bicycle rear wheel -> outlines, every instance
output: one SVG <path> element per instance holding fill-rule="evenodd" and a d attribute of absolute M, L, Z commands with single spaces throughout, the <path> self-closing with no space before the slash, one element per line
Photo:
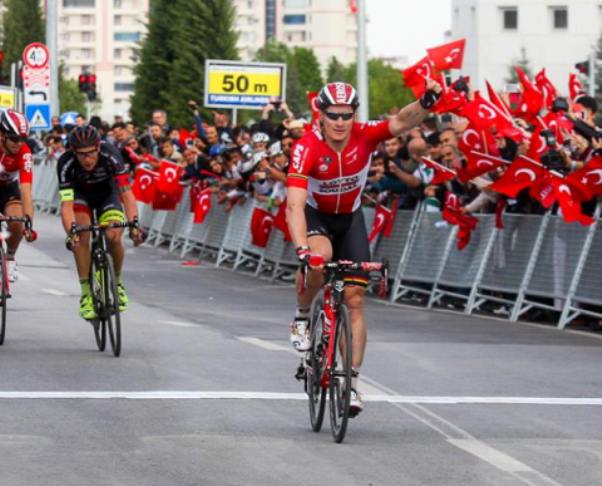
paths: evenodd
<path fill-rule="evenodd" d="M 103 288 L 101 284 L 103 269 L 98 266 L 93 259 L 89 278 L 90 288 L 92 294 L 97 316 L 96 322 L 93 323 L 95 338 L 98 349 L 101 352 L 105 350 L 106 342 L 106 322 L 103 295 Z"/>
<path fill-rule="evenodd" d="M 118 293 L 113 261 L 111 255 L 107 253 L 106 269 L 103 273 L 103 289 L 105 302 L 106 322 L 107 327 L 112 349 L 116 358 L 120 355 L 121 347 L 121 326 Z"/>
<path fill-rule="evenodd" d="M 6 260 L 3 248 L 0 246 L 0 277 L 1 281 L 0 290 L 1 319 L 0 328 L 0 345 L 2 345 L 4 341 L 5 335 L 7 316 L 8 283 L 7 279 L 8 277 L 6 266 Z"/>
<path fill-rule="evenodd" d="M 321 380 L 323 373 L 324 354 L 323 335 L 323 302 L 322 298 L 316 298 L 313 303 L 310 314 L 311 318 L 311 345 L 306 371 L 306 389 L 309 399 L 309 411 L 312 428 L 315 432 L 319 432 L 323 422 L 326 399 L 326 389 L 321 386 Z"/>
<path fill-rule="evenodd" d="M 334 349 L 335 354 L 330 372 L 329 402 L 331 429 L 334 440 L 338 443 L 342 442 L 345 436 L 349 417 L 351 384 L 352 368 L 351 328 L 349 314 L 345 304 L 341 304 L 338 312 L 336 325 Z"/>

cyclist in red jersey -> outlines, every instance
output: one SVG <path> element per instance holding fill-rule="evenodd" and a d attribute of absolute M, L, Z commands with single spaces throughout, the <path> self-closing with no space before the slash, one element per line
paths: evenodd
<path fill-rule="evenodd" d="M 354 119 L 359 100 L 354 88 L 346 83 L 329 83 L 318 93 L 317 104 L 320 111 L 319 125 L 300 139 L 292 149 L 288 178 L 287 215 L 288 227 L 299 258 L 304 263 L 313 255 L 321 255 L 325 261 L 335 260 L 370 261 L 370 255 L 367 235 L 361 205 L 361 195 L 366 182 L 372 152 L 380 142 L 395 137 L 419 124 L 441 95 L 442 87 L 434 80 L 427 80 L 425 93 L 420 100 L 410 104 L 387 120 L 357 124 Z M 362 409 L 361 395 L 357 391 L 358 374 L 363 360 L 367 337 L 363 311 L 364 294 L 368 279 L 368 275 L 357 273 L 346 276 L 345 301 L 349 309 L 352 331 L 352 363 L 353 367 L 352 394 L 350 402 L 351 415 L 355 417 Z M 309 312 L 312 300 L 322 285 L 322 267 L 309 268 L 305 290 L 300 293 L 300 275 L 297 276 L 297 305 L 294 320 L 291 325 L 291 343 L 299 351 L 309 350 Z"/>
<path fill-rule="evenodd" d="M 4 216 L 21 217 L 25 216 L 28 220 L 25 224 L 18 222 L 12 222 L 7 225 L 10 236 L 6 239 L 7 271 L 9 282 L 17 281 L 18 273 L 15 257 L 18 247 L 23 236 L 29 241 L 33 241 L 32 221 L 34 212 L 32 194 L 32 171 L 33 161 L 31 151 L 25 141 L 29 134 L 29 122 L 23 114 L 11 109 L 5 109 L 0 114 L 0 210 Z"/>

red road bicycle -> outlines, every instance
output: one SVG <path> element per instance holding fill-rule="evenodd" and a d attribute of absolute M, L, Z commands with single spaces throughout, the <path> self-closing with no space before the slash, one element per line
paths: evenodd
<path fill-rule="evenodd" d="M 311 346 L 305 357 L 305 388 L 309 398 L 309 412 L 312 429 L 316 432 L 320 431 L 324 416 L 327 390 L 328 393 L 331 430 L 335 442 L 340 443 L 344 439 L 349 418 L 352 371 L 352 349 L 350 344 L 352 340 L 351 324 L 347 307 L 344 301 L 344 275 L 350 271 L 381 272 L 381 292 L 386 292 L 388 273 L 387 263 L 338 261 L 324 264 L 324 281 L 322 293 L 314 299 L 310 314 Z M 318 266 L 321 262 L 314 263 L 310 258 L 310 266 Z M 306 268 L 303 267 L 303 278 L 305 283 Z"/>
<path fill-rule="evenodd" d="M 11 297 L 10 290 L 7 267 L 7 259 L 5 249 L 5 238 L 3 225 L 12 222 L 16 222 L 27 223 L 28 218 L 24 217 L 4 216 L 0 216 L 0 299 L 1 314 L 0 329 L 0 346 L 4 342 L 7 318 L 7 300 Z M 33 238 L 32 241 L 37 238 L 37 234 L 32 231 Z"/>

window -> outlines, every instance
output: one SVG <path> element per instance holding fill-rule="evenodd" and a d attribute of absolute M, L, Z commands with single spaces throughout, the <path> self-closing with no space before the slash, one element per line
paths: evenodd
<path fill-rule="evenodd" d="M 122 0 L 113 0 L 113 4 L 114 8 L 121 8 L 122 6 Z"/>
<path fill-rule="evenodd" d="M 129 67 L 124 65 L 119 65 L 114 67 L 114 74 L 117 76 L 128 75 L 132 72 L 131 71 Z"/>
<path fill-rule="evenodd" d="M 114 18 L 114 25 L 121 25 L 122 21 L 122 16 L 120 15 L 115 15 Z"/>
<path fill-rule="evenodd" d="M 90 32 L 82 32 L 81 37 L 83 42 L 88 42 L 92 41 L 92 33 Z"/>
<path fill-rule="evenodd" d="M 502 17 L 502 25 L 504 30 L 518 30 L 518 11 L 517 7 L 508 7 L 501 9 Z"/>
<path fill-rule="evenodd" d="M 551 7 L 553 27 L 554 29 L 563 30 L 568 28 L 568 7 Z"/>
<path fill-rule="evenodd" d="M 133 91 L 134 89 L 134 83 L 129 83 L 117 82 L 115 83 L 114 84 L 114 91 Z"/>
<path fill-rule="evenodd" d="M 115 32 L 114 35 L 114 41 L 132 42 L 136 42 L 140 40 L 141 36 L 142 35 L 138 32 Z"/>
<path fill-rule="evenodd" d="M 92 57 L 92 49 L 81 49 L 81 57 L 85 59 L 88 59 Z"/>
<path fill-rule="evenodd" d="M 284 15 L 283 19 L 283 23 L 288 24 L 297 25 L 301 25 L 306 23 L 306 16 L 304 15 Z"/>
<path fill-rule="evenodd" d="M 81 18 L 81 24 L 84 25 L 88 25 L 92 24 L 92 19 L 94 18 L 90 15 L 82 15 Z"/>
<path fill-rule="evenodd" d="M 123 50 L 121 49 L 114 49 L 113 57 L 116 59 L 118 59 L 122 58 L 123 52 Z"/>
<path fill-rule="evenodd" d="M 63 7 L 95 7 L 95 0 L 63 0 Z"/>
<path fill-rule="evenodd" d="M 286 8 L 304 8 L 308 6 L 308 0 L 283 0 L 283 6 Z"/>

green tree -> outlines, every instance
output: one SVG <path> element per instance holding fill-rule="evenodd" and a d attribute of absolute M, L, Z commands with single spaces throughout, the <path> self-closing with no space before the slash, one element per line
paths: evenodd
<path fill-rule="evenodd" d="M 514 60 L 510 66 L 509 65 L 508 75 L 506 79 L 506 83 L 512 83 L 514 84 L 519 82 L 517 74 L 515 68 L 520 67 L 531 80 L 533 76 L 533 72 L 531 67 L 530 62 L 527 57 L 526 49 L 522 46 L 520 58 Z"/>
<path fill-rule="evenodd" d="M 204 96 L 205 59 L 238 60 L 237 42 L 238 36 L 234 29 L 235 11 L 231 0 L 178 0 L 174 3 L 179 5 L 176 21 L 177 29 L 171 41 L 171 48 L 176 54 L 174 62 L 169 71 L 169 91 L 164 94 L 169 101 L 167 106 L 170 122 L 176 126 L 186 126 L 191 124 L 192 118 L 187 103 L 191 99 L 202 100 Z"/>
<path fill-rule="evenodd" d="M 3 65 L 5 70 L 5 74 L 9 74 L 10 64 L 19 60 L 25 47 L 32 42 L 45 42 L 45 25 L 43 21 L 42 13 L 39 0 L 2 0 L 0 3 L 4 3 L 6 9 L 4 13 L 2 29 L 2 50 L 4 54 L 4 58 Z"/>
<path fill-rule="evenodd" d="M 347 75 L 346 67 L 334 56 L 330 58 L 330 60 L 327 69 L 326 78 L 327 82 L 335 82 L 344 80 Z"/>
<path fill-rule="evenodd" d="M 134 57 L 137 63 L 133 70 L 136 77 L 134 85 L 134 93 L 131 99 L 131 107 L 130 111 L 132 119 L 138 124 L 142 124 L 149 120 L 153 109 L 166 108 L 169 98 L 169 79 L 168 75 L 175 58 L 174 44 L 167 41 L 173 38 L 176 32 L 176 22 L 174 18 L 179 2 L 170 0 L 151 0 L 151 6 L 149 18 L 148 31 L 140 46 L 136 51 Z"/>
<path fill-rule="evenodd" d="M 286 92 L 286 97 L 287 103 L 292 111 L 296 113 L 306 112 L 308 108 L 306 94 L 309 91 L 316 91 L 322 86 L 323 82 L 320 70 L 320 66 L 313 50 L 300 47 L 296 47 L 291 50 L 283 43 L 271 40 L 262 47 L 256 54 L 255 61 L 286 63 L 287 67 Z"/>

